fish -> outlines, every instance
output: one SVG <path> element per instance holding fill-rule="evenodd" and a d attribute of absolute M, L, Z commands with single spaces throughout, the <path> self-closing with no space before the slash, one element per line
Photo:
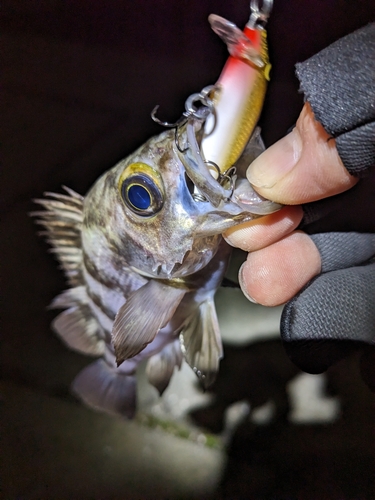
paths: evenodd
<path fill-rule="evenodd" d="M 253 13 L 244 32 L 218 15 L 209 17 L 212 27 L 227 43 L 231 55 L 217 83 L 188 98 L 181 118 L 174 124 L 158 120 L 155 108 L 151 117 L 166 128 L 102 175 L 84 197 L 66 186 L 63 193 L 46 192 L 44 198 L 33 200 L 43 208 L 33 213 L 66 277 L 68 288 L 52 301 L 50 308 L 62 310 L 53 321 L 52 329 L 70 349 L 98 358 L 79 373 L 72 383 L 72 392 L 90 408 L 132 419 L 136 412 L 136 369 L 140 362 L 147 360 L 146 372 L 149 382 L 163 395 L 174 372 L 186 360 L 206 388 L 214 381 L 223 352 L 214 298 L 227 269 L 231 249 L 221 236 L 222 232 L 234 225 L 277 211 L 281 206 L 258 195 L 246 179 L 246 168 L 264 149 L 259 130 L 255 125 L 261 109 L 269 70 L 264 28 Z M 229 112 L 232 95 L 236 112 Z"/>

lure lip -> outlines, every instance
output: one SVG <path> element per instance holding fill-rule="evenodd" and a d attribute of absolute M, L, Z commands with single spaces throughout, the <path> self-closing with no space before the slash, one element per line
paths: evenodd
<path fill-rule="evenodd" d="M 260 69 L 265 67 L 265 62 L 260 55 L 258 51 L 254 46 L 250 39 L 232 22 L 216 14 L 210 14 L 208 20 L 212 29 L 226 44 L 230 55 L 236 58 L 243 59 L 254 65 L 256 67 Z"/>

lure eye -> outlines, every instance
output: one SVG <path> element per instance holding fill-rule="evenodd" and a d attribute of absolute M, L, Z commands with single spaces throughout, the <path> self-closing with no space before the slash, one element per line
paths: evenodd
<path fill-rule="evenodd" d="M 142 216 L 150 216 L 161 210 L 164 200 L 162 182 L 157 172 L 148 165 L 141 163 L 135 163 L 127 167 L 120 178 L 119 187 L 121 194 L 123 200 L 129 209 L 135 213 Z"/>

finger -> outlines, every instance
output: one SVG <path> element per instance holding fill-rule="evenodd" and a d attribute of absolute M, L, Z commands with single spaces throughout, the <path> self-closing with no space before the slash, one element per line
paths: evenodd
<path fill-rule="evenodd" d="M 249 254 L 246 262 L 242 265 L 239 275 L 239 281 L 243 292 L 248 299 L 267 306 L 274 306 L 282 304 L 289 300 L 311 279 L 321 271 L 321 258 L 318 250 L 309 236 L 300 231 L 295 231 L 279 241 L 261 250 L 256 251 Z"/>
<path fill-rule="evenodd" d="M 248 252 L 258 250 L 275 242 L 293 231 L 297 227 L 301 220 L 304 212 L 300 206 L 286 206 L 277 212 L 248 222 L 234 227 L 226 231 L 223 235 L 225 240 L 231 245 Z"/>
<path fill-rule="evenodd" d="M 270 200 L 285 204 L 300 204 L 314 201 L 346 191 L 356 183 L 358 179 L 350 175 L 339 157 L 334 139 L 330 138 L 320 123 L 316 121 L 310 105 L 306 103 L 292 132 L 269 148 L 256 159 L 248 168 L 247 177 L 258 193 Z"/>

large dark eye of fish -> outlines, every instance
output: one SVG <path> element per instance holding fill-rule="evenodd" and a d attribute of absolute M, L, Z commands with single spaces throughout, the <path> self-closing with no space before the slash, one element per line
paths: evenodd
<path fill-rule="evenodd" d="M 128 208 L 138 215 L 145 216 L 150 216 L 160 211 L 163 205 L 164 199 L 164 191 L 162 181 L 158 173 L 153 168 L 146 164 L 138 162 L 130 165 L 125 169 L 120 178 L 119 185 L 119 189 L 123 200 Z"/>

